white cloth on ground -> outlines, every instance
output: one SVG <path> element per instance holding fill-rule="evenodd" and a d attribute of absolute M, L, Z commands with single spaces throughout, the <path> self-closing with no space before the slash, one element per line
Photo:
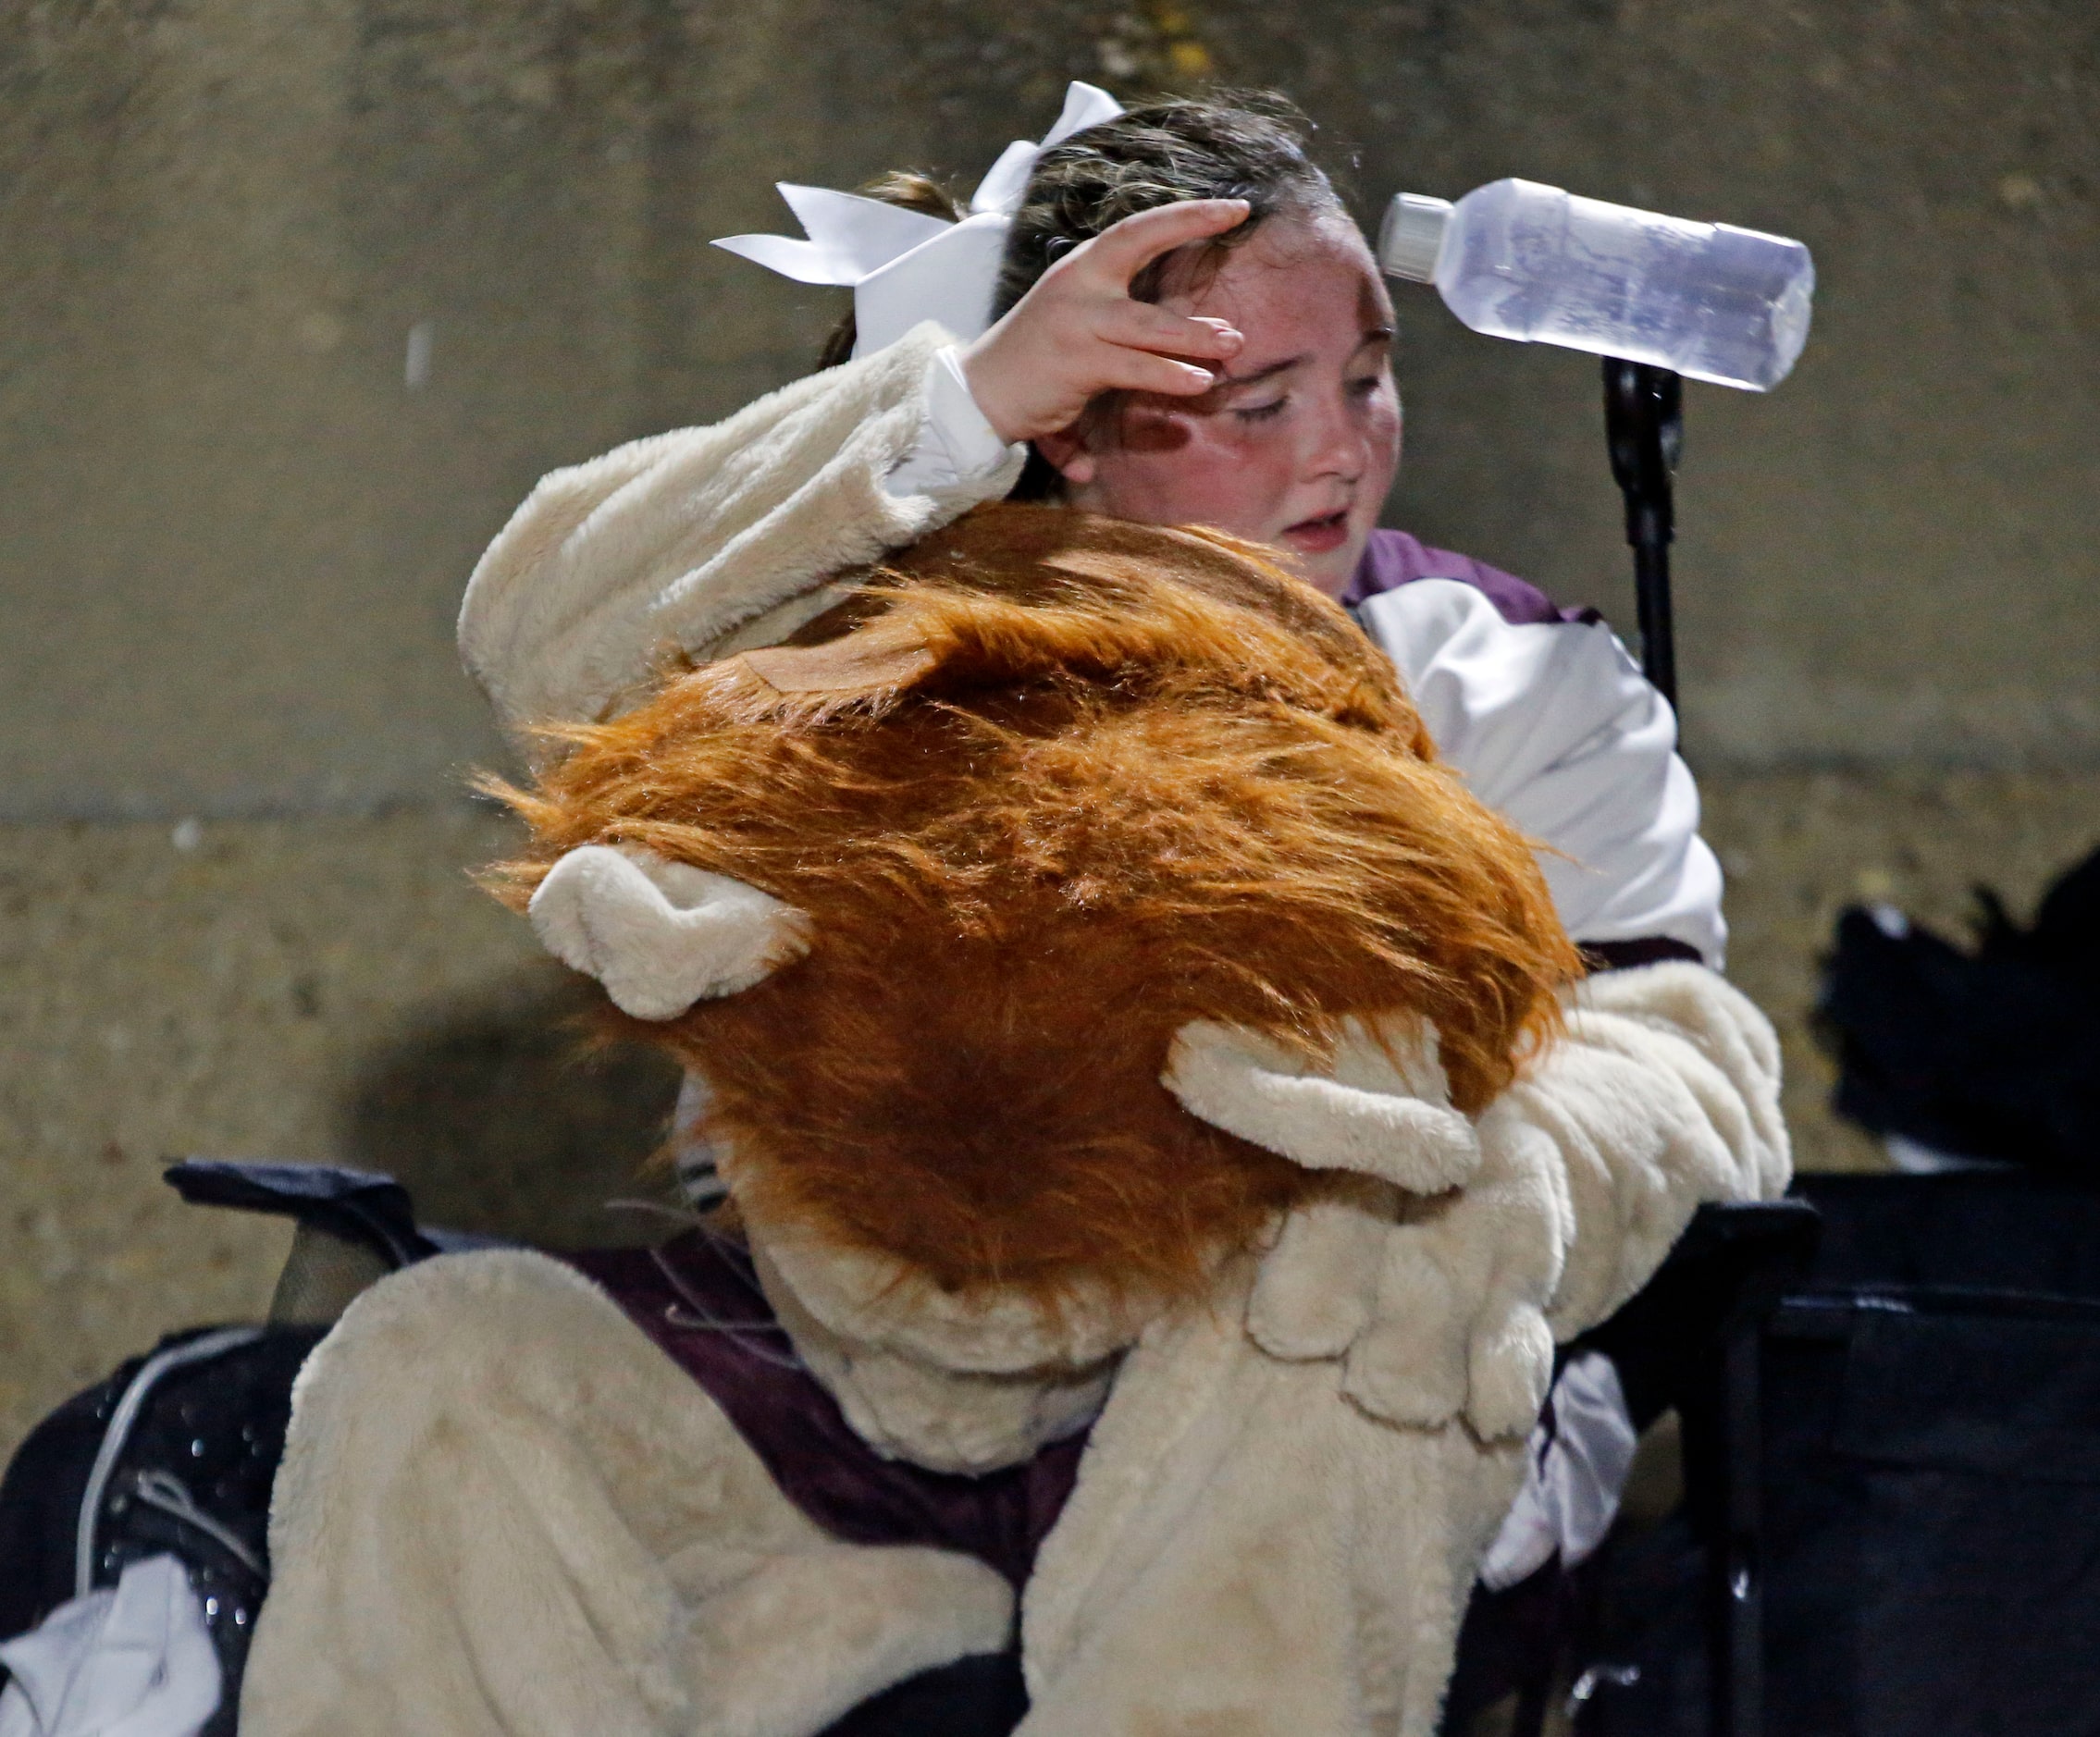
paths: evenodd
<path fill-rule="evenodd" d="M 1575 1567 L 1596 1550 L 1615 1520 L 1637 1442 L 1615 1365 L 1606 1354 L 1592 1349 L 1570 1360 L 1554 1381 L 1546 1411 L 1526 1444 L 1525 1481 L 1480 1564 L 1479 1579 L 1491 1592 L 1516 1584 L 1557 1556 L 1564 1567 Z"/>
<path fill-rule="evenodd" d="M 222 1693 L 221 1666 L 185 1569 L 173 1555 L 161 1555 L 127 1564 L 116 1586 L 90 1592 L 57 1608 L 36 1629 L 0 1645 L 0 1662 L 12 1675 L 0 1698 L 0 1737 L 193 1737 L 218 1708 Z"/>

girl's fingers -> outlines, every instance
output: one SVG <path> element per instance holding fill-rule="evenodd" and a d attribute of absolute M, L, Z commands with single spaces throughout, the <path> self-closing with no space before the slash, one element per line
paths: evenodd
<path fill-rule="evenodd" d="M 1051 267 L 1005 316 L 966 350 L 963 367 L 972 393 L 995 431 L 1007 440 L 1029 438 L 1066 426 L 1093 396 L 1106 388 L 1191 398 L 1210 390 L 1245 340 L 1226 320 L 1185 317 L 1129 299 L 1129 281 L 1147 262 L 1180 246 L 1229 230 L 1246 220 L 1251 205 L 1244 200 L 1185 201 L 1133 215 L 1084 243 Z"/>
<path fill-rule="evenodd" d="M 1152 260 L 1189 242 L 1225 233 L 1245 220 L 1251 208 L 1247 200 L 1188 200 L 1140 212 L 1123 219 L 1072 252 L 1067 268 L 1075 274 L 1096 275 L 1122 289 Z"/>
<path fill-rule="evenodd" d="M 1102 388 L 1182 397 L 1195 397 L 1211 390 L 1217 381 L 1217 373 L 1197 364 L 1140 350 L 1124 349 L 1110 351 L 1102 367 Z"/>
<path fill-rule="evenodd" d="M 1106 341 L 1125 347 L 1194 358 L 1229 358 L 1243 346 L 1244 337 L 1227 322 L 1213 318 L 1182 316 L 1151 305 L 1124 299 L 1106 304 L 1100 315 L 1095 331 Z"/>

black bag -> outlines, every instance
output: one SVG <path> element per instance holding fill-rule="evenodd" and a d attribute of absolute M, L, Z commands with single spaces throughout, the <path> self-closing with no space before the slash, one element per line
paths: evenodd
<path fill-rule="evenodd" d="M 292 1381 L 323 1328 L 239 1325 L 177 1334 L 47 1416 L 19 1448 L 0 1488 L 0 1637 L 35 1628 L 55 1608 L 93 1589 L 113 1584 L 132 1561 L 171 1553 L 186 1566 L 220 1661 L 225 1693 L 204 1737 L 233 1737 L 241 1675 L 268 1577 L 266 1529 L 270 1489 L 283 1450 Z"/>
<path fill-rule="evenodd" d="M 132 1561 L 169 1553 L 184 1564 L 222 1666 L 223 1700 L 203 1737 L 232 1737 L 245 1657 L 269 1579 L 266 1534 L 269 1499 L 289 1425 L 291 1383 L 327 1328 L 324 1324 L 258 1324 L 194 1329 L 174 1335 L 51 1413 L 19 1447 L 0 1485 L 0 1638 L 31 1630 L 61 1604 L 115 1583 Z M 367 1274 L 395 1269 L 445 1248 L 480 1243 L 417 1227 L 406 1190 L 388 1176 L 327 1166 L 191 1160 L 169 1167 L 167 1179 L 191 1202 L 284 1214 L 368 1258 Z"/>
<path fill-rule="evenodd" d="M 1816 1011 L 1842 1065 L 1834 1107 L 1875 1134 L 1898 1136 L 1946 1154 L 2013 1163 L 2044 1173 L 2100 1181 L 2100 853 L 2059 877 L 2044 896 L 2030 929 L 2018 928 L 1988 889 L 1977 889 L 1983 914 L 1976 948 L 1965 952 L 1886 906 L 1848 908 L 1840 916 Z"/>

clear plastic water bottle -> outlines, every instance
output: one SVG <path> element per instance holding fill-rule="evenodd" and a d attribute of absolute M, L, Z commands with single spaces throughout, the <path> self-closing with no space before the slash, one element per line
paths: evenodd
<path fill-rule="evenodd" d="M 1391 277 L 1435 284 L 1451 310 L 1474 331 L 1648 363 L 1693 378 L 1760 391 L 1786 376 L 1806 343 L 1815 277 L 1810 251 L 1797 240 L 1727 225 L 1695 222 L 1572 195 L 1560 189 L 1514 178 L 1478 188 L 1456 203 L 1403 192 L 1391 201 L 1379 238 L 1379 265 Z"/>

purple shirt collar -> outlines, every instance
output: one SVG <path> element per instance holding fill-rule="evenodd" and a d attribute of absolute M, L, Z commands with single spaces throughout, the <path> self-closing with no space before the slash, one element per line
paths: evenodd
<path fill-rule="evenodd" d="M 1515 624 L 1591 622 L 1600 619 L 1593 610 L 1563 610 L 1542 592 L 1515 576 L 1456 552 L 1427 547 L 1404 531 L 1382 528 L 1373 530 L 1357 570 L 1339 600 L 1352 608 L 1377 595 L 1425 578 L 1445 578 L 1469 585 L 1485 595 L 1507 622 Z"/>

